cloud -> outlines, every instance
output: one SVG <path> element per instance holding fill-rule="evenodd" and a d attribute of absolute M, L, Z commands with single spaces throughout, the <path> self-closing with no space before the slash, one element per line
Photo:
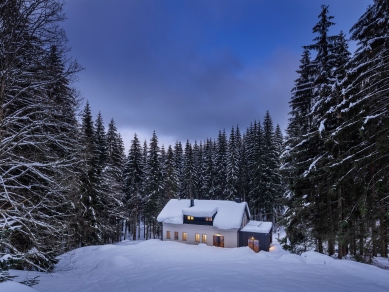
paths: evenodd
<path fill-rule="evenodd" d="M 311 31 L 320 11 L 320 3 L 314 1 L 307 3 L 303 1 L 245 1 L 243 6 L 241 1 L 214 0 L 185 1 L 117 0 L 109 4 L 105 1 L 85 0 L 81 1 L 68 1 L 66 8 L 69 18 L 65 26 L 73 49 L 72 53 L 87 70 L 80 73 L 80 81 L 77 85 L 91 105 L 94 115 L 100 110 L 107 122 L 113 117 L 128 145 L 135 132 L 148 142 L 154 130 L 166 146 L 178 140 L 184 143 L 188 138 L 191 142 L 202 140 L 208 137 L 216 138 L 219 130 L 229 131 L 232 126 L 238 124 L 243 132 L 253 120 L 263 120 L 266 110 L 270 111 L 274 124 L 279 123 L 282 128 L 286 129 L 289 109 L 288 104 L 302 51 L 301 46 L 311 42 L 314 36 Z M 351 10 L 355 16 L 368 0 L 357 2 Z M 339 17 L 335 21 L 343 22 L 347 32 L 351 20 Z M 342 7 L 352 1 L 342 4 L 334 4 L 330 7 Z"/>
<path fill-rule="evenodd" d="M 146 137 L 150 137 L 154 129 L 159 136 L 172 143 L 177 139 L 184 142 L 188 139 L 193 140 L 202 140 L 208 137 L 216 137 L 219 130 L 226 128 L 227 132 L 234 125 L 239 124 L 242 131 L 254 120 L 262 120 L 266 111 L 269 110 L 275 124 L 279 123 L 284 129 L 287 123 L 288 103 L 293 82 L 296 77 L 295 71 L 298 67 L 298 56 L 285 50 L 278 50 L 264 64 L 253 67 L 243 66 L 236 57 L 226 52 L 211 62 L 199 56 L 185 63 L 183 67 L 173 63 L 170 67 L 169 75 L 162 75 L 156 79 L 147 81 L 147 76 L 139 83 L 131 82 L 125 90 L 127 97 L 120 102 L 111 105 L 115 112 L 115 119 L 122 128 L 130 126 L 133 132 L 141 133 Z"/>

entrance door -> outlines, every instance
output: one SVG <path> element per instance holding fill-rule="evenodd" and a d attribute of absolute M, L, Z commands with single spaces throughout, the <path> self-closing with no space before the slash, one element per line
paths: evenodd
<path fill-rule="evenodd" d="M 253 238 L 249 239 L 248 240 L 248 247 L 255 251 L 257 254 L 259 251 L 259 240 L 257 240 Z"/>
<path fill-rule="evenodd" d="M 214 235 L 213 238 L 213 246 L 222 247 L 224 247 L 224 236 L 218 235 Z"/>

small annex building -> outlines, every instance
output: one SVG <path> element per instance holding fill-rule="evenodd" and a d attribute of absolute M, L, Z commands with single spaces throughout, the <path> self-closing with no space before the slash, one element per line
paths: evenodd
<path fill-rule="evenodd" d="M 246 202 L 242 202 L 219 200 L 209 200 L 171 199 L 166 205 L 157 217 L 157 221 L 162 223 L 162 241 L 177 241 L 189 244 L 194 244 L 205 243 L 206 245 L 213 246 L 230 248 L 248 246 L 258 253 L 261 250 L 269 251 L 270 245 L 272 238 L 272 222 L 249 221 L 251 216 Z"/>

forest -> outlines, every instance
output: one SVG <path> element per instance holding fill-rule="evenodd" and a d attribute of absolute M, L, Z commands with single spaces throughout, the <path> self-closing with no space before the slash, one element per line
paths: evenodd
<path fill-rule="evenodd" d="M 352 54 L 348 49 L 346 34 L 328 35 L 329 28 L 335 24 L 327 6 L 322 6 L 318 22 L 313 28 L 314 38 L 312 44 L 304 46 L 297 79 L 291 92 L 289 121 L 285 138 L 279 125 L 274 126 L 269 112 L 261 119 L 254 120 L 242 133 L 238 126 L 233 126 L 228 134 L 221 129 L 214 139 L 209 137 L 201 141 L 177 141 L 175 145 L 160 145 L 155 131 L 149 141 L 140 141 L 135 133 L 127 154 L 113 116 L 106 131 L 102 114 L 92 117 L 90 104 L 84 101 L 74 83 L 83 67 L 70 57 L 65 31 L 59 26 L 64 19 L 63 3 L 55 0 L 14 0 L 0 2 L 0 275 L 0 282 L 9 279 L 8 268 L 51 271 L 60 254 L 82 246 L 114 243 L 124 239 L 158 238 L 160 230 L 155 218 L 168 200 L 174 198 L 230 200 L 240 198 L 249 203 L 252 219 L 270 221 L 285 226 L 284 248 L 296 253 L 313 250 L 340 258 L 347 257 L 358 261 L 369 262 L 377 255 L 388 257 L 389 205 L 388 184 L 389 82 L 389 5 L 388 1 L 375 0 L 350 30 L 351 40 L 357 42 L 359 48 Z"/>
<path fill-rule="evenodd" d="M 352 55 L 348 49 L 348 42 L 343 31 L 336 35 L 328 35 L 329 28 L 335 25 L 333 18 L 330 14 L 328 6 L 322 6 L 318 22 L 313 28 L 314 38 L 312 44 L 304 46 L 297 78 L 290 102 L 291 110 L 282 160 L 282 174 L 288 186 L 288 190 L 284 197 L 285 212 L 284 219 L 289 242 L 284 246 L 297 254 L 313 248 L 321 253 L 325 253 L 331 256 L 337 253 L 338 258 L 349 256 L 358 261 L 369 262 L 378 255 L 388 257 L 389 199 L 388 169 L 389 99 L 389 21 L 389 1 L 376 0 L 350 29 L 351 40 L 357 42 L 357 49 Z"/>

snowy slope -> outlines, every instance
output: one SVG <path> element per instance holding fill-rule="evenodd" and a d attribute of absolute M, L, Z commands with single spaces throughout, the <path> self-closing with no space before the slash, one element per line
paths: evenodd
<path fill-rule="evenodd" d="M 198 245 L 189 245 L 176 242 L 164 242 L 157 240 L 150 240 L 141 242 L 126 241 L 116 245 L 94 246 L 81 248 L 63 255 L 57 267 L 57 271 L 51 275 L 40 274 L 40 283 L 33 288 L 41 292 L 66 291 L 107 291 L 111 292 L 120 291 L 241 291 L 378 291 L 389 291 L 389 271 L 372 266 L 344 260 L 335 260 L 329 257 L 309 251 L 301 256 L 291 254 L 282 250 L 277 244 L 271 248 L 270 252 L 261 252 L 256 254 L 247 247 L 242 248 L 226 249 L 206 246 L 202 244 Z M 28 272 L 24 271 L 12 271 L 11 274 L 19 274 L 18 282 L 24 280 Z M 6 292 L 4 284 L 0 284 L 0 292 Z M 33 277 L 38 273 L 30 272 L 28 277 Z"/>

